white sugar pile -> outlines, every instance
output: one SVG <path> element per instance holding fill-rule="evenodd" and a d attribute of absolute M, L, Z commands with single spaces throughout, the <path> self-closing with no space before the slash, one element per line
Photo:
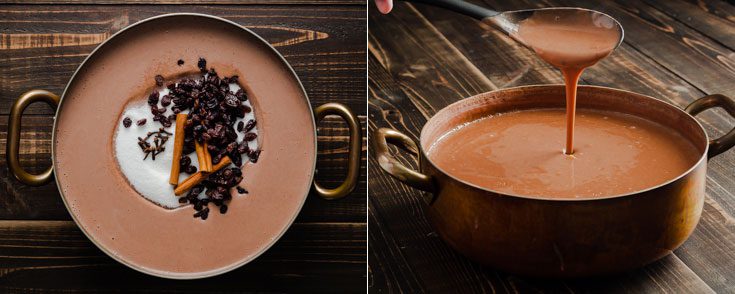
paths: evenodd
<path fill-rule="evenodd" d="M 145 138 L 148 132 L 158 131 L 162 126 L 159 122 L 154 121 L 146 98 L 140 101 L 128 104 L 119 119 L 113 142 L 115 149 L 115 156 L 121 171 L 128 181 L 141 196 L 162 207 L 171 209 L 187 205 L 178 202 L 179 197 L 174 194 L 174 186 L 169 184 L 170 171 L 172 164 L 174 137 L 170 137 L 164 146 L 165 150 L 156 156 L 154 161 L 150 155 L 143 161 L 145 154 L 138 145 L 138 137 Z M 255 119 L 254 110 L 245 114 L 244 118 L 239 119 L 234 123 L 235 128 L 241 120 L 245 123 L 251 119 Z M 132 121 L 132 125 L 128 128 L 124 127 L 122 122 L 125 117 L 129 117 Z M 198 161 L 195 153 L 189 154 L 193 166 L 198 167 Z M 248 143 L 251 150 L 257 150 L 259 146 L 256 139 Z M 174 119 L 171 127 L 164 129 L 173 134 L 177 125 Z M 164 87 L 159 90 L 159 98 L 169 93 L 168 89 Z M 235 83 L 230 83 L 231 92 L 235 92 L 241 88 Z M 179 183 L 191 175 L 181 172 Z M 243 138 L 245 133 L 236 131 L 239 143 Z M 148 121 L 144 125 L 138 126 L 137 121 L 144 118 Z M 247 153 L 242 155 L 243 164 L 249 160 Z M 173 114 L 169 106 L 164 116 Z M 249 131 L 258 134 L 258 126 Z M 252 108 L 250 101 L 246 100 L 244 104 Z M 202 193 L 199 198 L 207 197 Z M 159 100 L 158 108 L 162 107 Z M 152 138 L 148 141 L 152 143 Z"/>

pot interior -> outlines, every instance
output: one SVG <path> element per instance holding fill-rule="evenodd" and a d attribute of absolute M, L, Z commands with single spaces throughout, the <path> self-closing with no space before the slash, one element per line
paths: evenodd
<path fill-rule="evenodd" d="M 542 86 L 529 86 L 505 89 L 481 94 L 456 102 L 441 110 L 427 122 L 421 133 L 421 140 L 420 144 L 424 154 L 443 136 L 458 127 L 481 118 L 502 113 L 551 108 L 564 110 L 566 104 L 565 95 L 565 89 L 563 85 L 544 85 Z M 602 87 L 588 86 L 580 86 L 578 90 L 577 106 L 578 112 L 585 109 L 617 112 L 643 118 L 669 128 L 677 132 L 685 139 L 690 141 L 698 153 L 697 158 L 701 159 L 705 155 L 707 147 L 707 136 L 700 124 L 692 117 L 677 107 L 656 99 L 647 96 L 626 91 Z M 424 156 L 436 167 L 442 171 L 442 166 L 435 165 L 430 156 Z M 697 164 L 700 160 L 695 160 L 687 170 Z"/>
<path fill-rule="evenodd" d="M 299 81 L 289 66 L 275 50 L 255 34 L 225 20 L 201 15 L 177 14 L 147 20 L 126 29 L 99 47 L 80 67 L 68 86 L 58 111 L 54 132 L 54 166 L 57 183 L 70 214 L 85 234 L 108 255 L 137 270 L 163 277 L 185 279 L 215 275 L 235 268 L 255 258 L 275 243 L 291 224 L 300 210 L 311 187 L 316 159 L 316 137 L 311 107 Z M 241 85 L 246 88 L 257 117 L 261 154 L 257 164 L 243 164 L 243 181 L 239 184 L 250 192 L 243 195 L 234 194 L 226 215 L 213 210 L 207 220 L 191 217 L 195 211 L 189 206 L 171 210 L 157 206 L 139 195 L 119 170 L 111 142 L 125 105 L 134 100 L 145 99 L 154 85 L 154 77 L 159 74 L 168 79 L 198 72 L 197 63 L 199 57 L 206 58 L 208 67 L 213 67 L 222 76 L 238 75 Z M 138 148 L 135 142 L 130 142 L 130 148 Z M 180 59 L 186 62 L 180 66 L 176 63 Z"/>

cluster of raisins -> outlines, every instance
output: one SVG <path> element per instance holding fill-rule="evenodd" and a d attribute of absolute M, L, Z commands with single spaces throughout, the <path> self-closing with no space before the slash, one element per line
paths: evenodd
<path fill-rule="evenodd" d="M 200 57 L 197 65 L 203 75 L 198 78 L 185 78 L 176 83 L 168 84 L 169 93 L 160 98 L 157 90 L 149 95 L 148 100 L 154 120 L 169 128 L 175 120 L 175 115 L 185 110 L 190 110 L 184 128 L 185 137 L 180 164 L 182 171 L 191 174 L 196 173 L 197 169 L 192 164 L 190 154 L 195 152 L 195 142 L 206 143 L 214 164 L 218 164 L 226 155 L 238 167 L 242 166 L 242 154 L 247 154 L 253 163 L 257 162 L 261 150 L 251 150 L 247 143 L 257 139 L 257 134 L 251 132 L 257 123 L 253 118 L 246 123 L 240 122 L 235 127 L 235 122 L 253 110 L 242 102 L 248 99 L 247 93 L 241 88 L 235 92 L 230 90 L 229 84 L 238 82 L 238 76 L 224 77 L 220 78 L 214 68 L 207 69 L 206 60 Z M 225 168 L 212 174 L 201 184 L 196 186 L 184 197 L 180 198 L 180 203 L 191 203 L 197 212 L 194 216 L 206 219 L 209 212 L 208 204 L 212 203 L 219 208 L 221 213 L 228 211 L 225 202 L 231 200 L 230 188 L 235 187 L 242 179 L 242 172 L 237 168 Z M 163 86 L 165 80 L 158 74 L 155 78 L 156 85 Z M 170 105 L 173 114 L 168 116 L 164 115 Z M 205 191 L 206 198 L 200 199 L 196 196 Z M 243 132 L 243 139 L 238 142 L 238 132 Z M 237 187 L 238 192 L 245 190 Z M 179 65 L 184 63 L 179 61 Z"/>

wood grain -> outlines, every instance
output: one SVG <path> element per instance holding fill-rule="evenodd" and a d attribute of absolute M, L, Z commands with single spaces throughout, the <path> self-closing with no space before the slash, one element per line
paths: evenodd
<path fill-rule="evenodd" d="M 646 0 L 646 2 L 656 9 L 663 13 L 706 36 L 715 42 L 720 43 L 731 50 L 735 49 L 735 34 L 732 33 L 733 22 L 727 19 L 722 18 L 703 9 L 699 6 L 687 2 L 683 0 L 665 1 L 660 1 Z"/>
<path fill-rule="evenodd" d="M 85 292 L 134 291 L 178 293 L 192 293 L 230 291 L 269 291 L 284 292 L 301 291 L 305 289 L 316 292 L 344 293 L 362 292 L 365 278 L 366 223 L 323 223 L 295 224 L 270 250 L 254 261 L 230 273 L 202 280 L 186 281 L 169 280 L 148 276 L 122 266 L 95 247 L 71 221 L 0 221 L 0 292 L 27 293 L 31 291 L 35 293 L 63 289 Z"/>
<path fill-rule="evenodd" d="M 25 91 L 38 88 L 61 94 L 71 76 L 87 55 L 102 41 L 124 27 L 146 18 L 166 13 L 183 12 L 205 13 L 223 17 L 248 27 L 274 45 L 294 68 L 305 87 L 314 106 L 337 100 L 355 109 L 365 109 L 365 78 L 355 79 L 365 75 L 365 12 L 362 6 L 315 6 L 308 9 L 286 6 L 234 6 L 224 5 L 214 6 L 160 5 L 70 6 L 66 7 L 46 6 L 37 6 L 30 12 L 22 6 L 9 6 L 0 7 L 0 60 L 4 65 L 0 70 L 0 115 L 8 113 L 11 103 Z M 33 105 L 26 110 L 28 114 L 53 114 L 47 106 Z"/>
<path fill-rule="evenodd" d="M 645 293 L 650 292 L 733 292 L 735 258 L 731 244 L 735 229 L 731 212 L 735 184 L 732 179 L 735 169 L 734 152 L 728 152 L 710 161 L 707 182 L 707 200 L 699 227 L 692 236 L 676 253 L 646 267 L 617 275 L 577 280 L 540 280 L 504 274 L 475 265 L 447 248 L 425 220 L 426 196 L 397 182 L 381 170 L 370 152 L 370 203 L 370 291 L 402 291 L 517 292 Z M 399 4 L 391 15 L 383 16 L 370 10 L 369 112 L 371 132 L 380 127 L 395 128 L 415 139 L 426 120 L 437 110 L 449 103 L 476 93 L 461 85 L 480 83 L 502 88 L 519 85 L 561 83 L 561 75 L 553 68 L 538 59 L 532 51 L 521 46 L 504 34 L 464 16 L 420 4 Z M 660 12 L 654 2 L 630 5 L 625 1 L 606 3 L 574 1 L 484 1 L 475 3 L 501 10 L 554 6 L 580 6 L 627 14 L 630 19 L 623 19 L 627 41 L 611 56 L 585 72 L 582 83 L 620 88 L 650 95 L 681 107 L 706 94 L 729 90 L 735 83 L 724 79 L 730 70 L 726 59 L 733 51 L 711 36 L 706 36 L 677 20 L 667 20 L 659 26 L 676 28 L 675 32 L 651 30 L 649 17 L 642 21 L 631 12 L 644 10 L 660 19 L 669 15 Z M 733 119 L 719 111 L 709 111 L 698 117 L 710 135 L 719 135 L 733 126 Z M 416 168 L 415 160 L 393 148 L 393 153 L 402 163 Z M 433 78 L 433 72 L 465 72 L 450 79 Z M 432 73 L 419 76 L 410 71 L 418 65 L 427 65 Z M 710 10 L 725 11 L 718 1 L 706 1 Z M 704 44 L 716 49 L 705 53 L 690 44 Z M 645 37 L 628 37 L 644 27 L 648 30 Z M 717 79 L 717 87 L 699 72 L 711 70 L 708 77 Z M 672 54 L 663 61 L 650 53 Z M 681 55 L 678 64 L 668 46 Z M 397 54 L 385 48 L 405 48 Z M 457 60 L 461 62 L 430 62 L 437 60 Z M 639 42 L 646 42 L 647 50 L 641 49 Z M 435 88 L 455 90 L 441 93 Z M 696 81 L 690 81 L 688 76 L 696 76 Z"/>
<path fill-rule="evenodd" d="M 702 10 L 717 16 L 732 22 L 735 22 L 735 6 L 731 5 L 732 1 L 727 2 L 723 0 L 683 0 L 696 6 Z"/>

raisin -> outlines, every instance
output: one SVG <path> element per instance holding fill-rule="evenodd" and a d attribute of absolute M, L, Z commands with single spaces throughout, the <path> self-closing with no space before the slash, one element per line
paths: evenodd
<path fill-rule="evenodd" d="M 148 98 L 148 104 L 152 106 L 157 104 L 159 100 L 159 93 L 156 91 L 155 91 L 151 93 Z"/>
<path fill-rule="evenodd" d="M 238 150 L 238 146 L 237 142 L 234 142 L 234 141 L 227 145 L 225 149 L 227 153 L 231 153 Z"/>
<path fill-rule="evenodd" d="M 203 58 L 199 58 L 197 65 L 201 72 L 206 72 L 206 63 L 207 63 L 205 59 Z"/>
<path fill-rule="evenodd" d="M 244 128 L 244 123 L 241 121 L 240 121 L 237 126 L 237 128 L 238 132 L 242 132 Z"/>
<path fill-rule="evenodd" d="M 164 95 L 161 99 L 160 101 L 162 106 L 166 107 L 170 105 L 172 101 L 172 98 L 168 95 Z"/>
<path fill-rule="evenodd" d="M 135 123 L 139 126 L 145 125 L 147 121 L 148 120 L 144 118 L 139 120 Z"/>
<path fill-rule="evenodd" d="M 222 205 L 221 205 L 219 209 L 221 214 L 225 214 L 227 211 L 228 210 L 228 206 L 224 204 Z"/>
<path fill-rule="evenodd" d="M 193 174 L 197 172 L 197 168 L 196 167 L 192 165 L 188 165 L 185 169 L 185 172 L 189 174 Z"/>
<path fill-rule="evenodd" d="M 242 101 L 246 101 L 248 97 L 247 96 L 243 89 L 239 89 L 235 94 L 235 95 L 238 99 L 238 100 Z"/>
<path fill-rule="evenodd" d="M 172 126 L 172 122 L 166 117 L 162 117 L 160 120 L 160 122 L 163 126 L 167 128 Z"/>
<path fill-rule="evenodd" d="M 238 146 L 238 153 L 241 154 L 245 153 L 249 153 L 250 150 L 248 145 L 246 141 L 242 141 Z"/>
<path fill-rule="evenodd" d="M 234 152 L 229 155 L 229 157 L 234 165 L 235 163 L 235 166 L 240 167 L 242 166 L 242 157 L 236 152 Z"/>
<path fill-rule="evenodd" d="M 159 75 L 156 75 L 154 79 L 155 79 L 155 81 L 156 85 L 160 87 L 163 86 L 164 80 L 163 76 Z"/>
<path fill-rule="evenodd" d="M 256 125 L 256 121 L 254 119 L 250 119 L 247 123 L 244 129 L 244 132 L 248 132 L 253 129 Z"/>
<path fill-rule="evenodd" d="M 257 163 L 261 150 L 251 150 L 248 155 L 252 163 Z"/>
<path fill-rule="evenodd" d="M 257 138 L 257 134 L 253 133 L 246 133 L 244 137 L 244 140 L 247 141 L 252 141 L 256 139 Z"/>
<path fill-rule="evenodd" d="M 238 193 L 242 194 L 246 194 L 249 192 L 243 188 L 238 186 L 239 187 L 236 187 Z"/>
<path fill-rule="evenodd" d="M 203 191 L 204 187 L 204 186 L 200 184 L 195 186 L 190 190 L 189 194 L 195 197 L 198 195 Z"/>
<path fill-rule="evenodd" d="M 225 98 L 225 104 L 230 107 L 232 108 L 236 108 L 241 105 L 241 102 L 234 95 L 228 94 Z"/>
<path fill-rule="evenodd" d="M 180 166 L 183 167 L 188 167 L 191 163 L 191 158 L 188 156 L 185 155 L 180 158 Z"/>
<path fill-rule="evenodd" d="M 129 128 L 132 124 L 132 120 L 128 117 L 125 117 L 123 120 L 123 125 L 125 128 Z"/>

